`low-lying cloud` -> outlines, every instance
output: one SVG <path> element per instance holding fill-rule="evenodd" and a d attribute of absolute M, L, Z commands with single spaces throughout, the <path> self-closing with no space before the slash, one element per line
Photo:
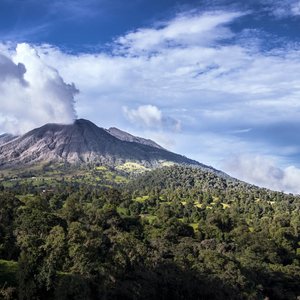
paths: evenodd
<path fill-rule="evenodd" d="M 123 110 L 126 117 L 130 122 L 142 127 L 146 128 L 165 129 L 175 131 L 180 131 L 181 127 L 180 121 L 174 119 L 174 118 L 164 115 L 162 111 L 157 107 L 153 105 L 142 105 L 135 109 L 130 109 L 124 105 Z"/>
<path fill-rule="evenodd" d="M 279 168 L 276 160 L 272 158 L 267 156 L 257 155 L 240 155 L 233 157 L 226 162 L 223 167 L 226 172 L 235 177 L 250 183 L 260 186 L 269 188 L 273 190 L 295 193 L 296 194 L 300 194 L 300 169 L 293 166 L 291 166 L 284 168 Z"/>
<path fill-rule="evenodd" d="M 0 132 L 7 132 L 15 134 L 20 134 L 46 123 L 71 123 L 76 117 L 74 105 L 74 96 L 78 91 L 74 84 L 66 84 L 63 79 L 55 68 L 49 66 L 41 60 L 36 50 L 27 44 L 19 44 L 15 51 L 11 52 L 9 57 L 8 53 L 0 54 L 0 93 L 2 99 L 0 103 Z"/>

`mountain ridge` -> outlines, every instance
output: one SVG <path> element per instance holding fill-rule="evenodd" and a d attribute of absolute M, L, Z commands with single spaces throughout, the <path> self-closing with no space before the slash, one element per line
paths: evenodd
<path fill-rule="evenodd" d="M 154 147 L 161 149 L 167 150 L 152 140 L 139 137 L 132 135 L 115 127 L 112 127 L 106 130 L 106 131 L 117 138 L 121 140 L 131 142 L 135 142 L 146 145 Z"/>
<path fill-rule="evenodd" d="M 0 146 L 8 142 L 9 142 L 14 139 L 18 137 L 11 134 L 3 133 L 5 134 L 1 134 L 0 137 Z"/>
<path fill-rule="evenodd" d="M 14 137 L 5 135 L 6 143 L 0 143 L 0 169 L 28 166 L 40 163 L 56 163 L 83 164 L 92 163 L 112 165 L 123 164 L 127 162 L 136 162 L 146 167 L 154 168 L 159 166 L 166 162 L 181 164 L 191 165 L 214 170 L 213 168 L 200 163 L 194 160 L 189 159 L 184 156 L 168 151 L 152 141 L 137 137 L 118 129 L 111 130 L 114 134 L 103 128 L 99 127 L 90 121 L 83 119 L 78 119 L 72 124 L 65 125 L 63 124 L 50 123 L 34 129 L 18 137 Z M 116 131 L 121 137 L 116 137 Z"/>

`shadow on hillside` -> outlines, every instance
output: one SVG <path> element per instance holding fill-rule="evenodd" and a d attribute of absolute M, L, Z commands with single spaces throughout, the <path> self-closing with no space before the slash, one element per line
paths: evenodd
<path fill-rule="evenodd" d="M 64 276 L 59 283 L 55 295 L 55 299 L 63 300 L 76 299 L 106 299 L 115 300 L 119 299 L 126 300 L 136 300 L 140 299 L 147 300 L 158 299 L 156 300 L 179 299 L 197 299 L 202 300 L 241 299 L 240 293 L 233 288 L 223 283 L 219 280 L 210 280 L 204 277 L 200 278 L 198 274 L 189 270 L 183 271 L 173 264 L 166 264 L 168 265 L 158 266 L 150 270 L 141 270 L 128 273 L 123 277 L 112 281 L 104 289 L 103 285 L 85 279 L 77 275 Z"/>

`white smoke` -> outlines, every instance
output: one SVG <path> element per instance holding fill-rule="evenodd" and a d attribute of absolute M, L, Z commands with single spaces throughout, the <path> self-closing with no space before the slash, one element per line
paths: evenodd
<path fill-rule="evenodd" d="M 35 49 L 27 44 L 19 44 L 13 52 L 8 56 L 0 53 L 0 132 L 7 132 L 15 134 L 20 134 L 46 123 L 71 123 L 76 117 L 74 105 L 74 96 L 78 91 L 74 84 L 67 84 L 60 75 L 57 70 L 44 63 Z"/>

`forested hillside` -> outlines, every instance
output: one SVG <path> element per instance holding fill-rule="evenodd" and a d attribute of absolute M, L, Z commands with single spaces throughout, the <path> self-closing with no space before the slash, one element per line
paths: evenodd
<path fill-rule="evenodd" d="M 155 170 L 111 186 L 96 186 L 86 181 L 77 182 L 61 181 L 52 186 L 50 181 L 44 191 L 35 186 L 25 187 L 20 184 L 14 186 L 2 185 L 0 196 L 0 298 L 8 299 L 204 299 L 296 299 L 300 294 L 300 221 L 299 217 L 300 197 L 262 189 L 207 171 L 196 168 L 174 166 Z"/>

